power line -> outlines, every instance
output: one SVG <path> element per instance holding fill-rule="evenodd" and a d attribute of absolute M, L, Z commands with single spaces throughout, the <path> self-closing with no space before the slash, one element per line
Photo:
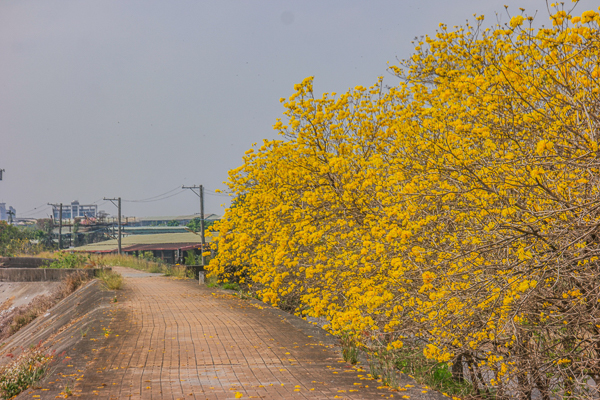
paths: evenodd
<path fill-rule="evenodd" d="M 171 193 L 177 190 L 181 190 L 181 189 L 178 185 L 177 187 L 173 189 L 163 193 L 157 195 L 142 199 L 130 200 L 123 200 L 121 201 L 134 202 L 146 202 L 155 201 L 152 199 L 155 199 Z M 155 200 L 158 201 L 158 200 L 159 199 Z M 169 197 L 164 197 L 167 198 Z"/>
<path fill-rule="evenodd" d="M 209 192 L 205 193 L 205 194 L 216 197 L 226 198 L 230 198 L 231 196 L 224 194 L 220 194 L 210 193 Z"/>
<path fill-rule="evenodd" d="M 37 212 L 35 213 L 38 213 L 47 209 L 48 208 L 46 203 L 42 203 L 44 204 L 39 205 L 32 209 L 22 213 L 19 214 L 22 215 L 26 215 L 33 212 L 34 211 L 43 206 L 47 206 L 42 210 L 40 210 Z"/>
<path fill-rule="evenodd" d="M 230 197 L 229 194 L 221 193 L 219 193 L 215 190 L 211 189 L 205 187 L 205 188 L 208 192 L 205 193 L 205 194 L 213 196 L 224 197 Z"/>
<path fill-rule="evenodd" d="M 151 200 L 121 200 L 124 202 L 143 203 L 147 203 L 165 200 L 166 199 L 179 195 L 184 192 L 182 189 L 181 191 L 164 197 L 158 198 Z"/>

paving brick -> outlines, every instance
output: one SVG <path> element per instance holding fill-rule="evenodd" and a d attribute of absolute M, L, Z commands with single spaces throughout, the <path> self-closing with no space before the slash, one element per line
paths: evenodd
<path fill-rule="evenodd" d="M 116 271 L 126 275 L 124 288 L 118 297 L 108 329 L 111 333 L 102 343 L 81 378 L 75 382 L 73 392 L 75 397 L 102 399 L 234 399 L 241 394 L 243 399 L 253 398 L 272 399 L 345 399 L 420 398 L 438 398 L 438 393 L 430 397 L 421 393 L 421 388 L 413 388 L 406 392 L 395 392 L 385 388 L 378 389 L 381 383 L 366 379 L 367 372 L 343 362 L 337 349 L 300 329 L 285 318 L 260 306 L 257 302 L 243 300 L 231 295 L 202 286 L 191 280 L 182 280 L 150 274 L 137 274 L 128 269 L 116 267 Z M 54 398 L 56 392 L 28 391 L 28 396 L 37 395 L 41 398 Z"/>

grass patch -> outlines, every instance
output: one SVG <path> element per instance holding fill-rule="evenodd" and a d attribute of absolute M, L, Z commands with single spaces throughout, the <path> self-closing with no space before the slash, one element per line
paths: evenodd
<path fill-rule="evenodd" d="M 205 277 L 205 281 L 206 285 L 210 288 L 215 287 L 227 290 L 233 290 L 240 291 L 240 288 L 238 283 L 232 282 L 219 282 L 217 277 L 215 276 L 209 275 Z"/>
<path fill-rule="evenodd" d="M 25 351 L 16 359 L 9 364 L 0 369 L 0 393 L 3 399 L 11 399 L 31 386 L 40 379 L 48 370 L 51 362 L 54 358 L 52 354 L 48 354 L 40 345 L 31 348 Z"/>
<path fill-rule="evenodd" d="M 454 378 L 452 372 L 452 367 L 447 363 L 441 363 L 434 360 L 427 359 L 423 354 L 423 349 L 419 346 L 410 346 L 405 343 L 405 347 L 395 352 L 395 366 L 400 372 L 413 376 L 418 383 L 424 384 L 440 392 L 447 393 L 451 396 L 464 397 L 479 395 L 472 384 L 467 379 L 460 381 Z"/>
<path fill-rule="evenodd" d="M 205 275 L 205 282 L 206 286 L 210 288 L 215 287 L 220 287 L 218 283 L 218 280 L 216 276 L 210 275 Z"/>
<path fill-rule="evenodd" d="M 61 252 L 57 252 L 53 254 L 54 261 L 45 268 L 61 269 L 66 268 L 72 269 L 79 268 L 91 267 L 95 266 L 90 263 L 90 256 L 88 255 L 75 253 Z"/>
<path fill-rule="evenodd" d="M 123 285 L 123 279 L 122 275 L 116 272 L 109 270 L 103 270 L 99 272 L 97 277 L 102 281 L 106 288 L 110 290 L 120 290 Z"/>
<path fill-rule="evenodd" d="M 109 254 L 101 255 L 92 255 L 90 261 L 95 264 L 101 266 L 121 266 L 151 273 L 161 273 L 168 276 L 185 279 L 186 278 L 194 278 L 194 272 L 181 265 L 172 266 L 164 263 L 161 260 L 153 258 L 150 253 L 146 253 L 139 257 L 128 255 Z"/>
<path fill-rule="evenodd" d="M 227 282 L 221 284 L 222 289 L 228 290 L 232 290 L 239 291 L 240 289 L 239 284 L 235 282 Z"/>
<path fill-rule="evenodd" d="M 166 276 L 170 276 L 178 278 L 188 278 L 187 268 L 185 266 L 177 265 L 175 266 L 165 266 L 163 274 L 164 273 Z M 193 271 L 192 274 L 193 276 Z"/>
<path fill-rule="evenodd" d="M 340 341 L 342 348 L 342 355 L 344 360 L 352 364 L 356 364 L 358 361 L 359 350 L 356 342 L 353 337 L 351 337 L 349 333 L 343 333 L 340 337 Z"/>
<path fill-rule="evenodd" d="M 121 266 L 154 273 L 164 273 L 167 266 L 161 261 L 154 259 L 147 255 L 141 257 L 137 257 L 129 255 L 106 254 L 104 255 L 92 255 L 90 260 L 98 265 L 107 266 Z"/>

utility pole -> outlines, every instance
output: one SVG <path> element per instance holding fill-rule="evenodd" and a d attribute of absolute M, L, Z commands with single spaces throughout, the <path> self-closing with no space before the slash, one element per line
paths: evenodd
<path fill-rule="evenodd" d="M 112 201 L 110 202 L 118 208 L 118 253 L 120 256 L 122 251 L 121 240 L 122 233 L 121 228 L 121 213 L 122 215 L 121 206 L 121 197 L 117 197 L 119 198 L 104 198 L 104 200 Z M 117 201 L 117 204 L 114 203 L 114 201 Z"/>
<path fill-rule="evenodd" d="M 200 203 L 200 208 L 201 230 L 201 240 L 202 244 L 201 251 L 201 260 L 202 266 L 205 266 L 205 260 L 204 256 L 205 246 L 204 218 L 204 195 L 203 185 L 196 185 L 192 186 L 182 186 L 183 189 L 190 189 L 199 197 Z M 195 192 L 197 188 L 198 192 Z"/>
<path fill-rule="evenodd" d="M 60 203 L 59 214 L 59 238 L 58 247 L 60 251 L 62 248 L 62 226 L 63 216 L 62 218 L 63 205 L 64 204 Z"/>
<path fill-rule="evenodd" d="M 58 204 L 54 204 L 48 203 L 48 205 L 50 205 L 54 207 L 54 208 L 59 207 L 59 231 L 58 246 L 58 250 L 62 250 L 62 217 L 63 205 L 62 203 Z M 53 209 L 53 213 L 54 215 L 54 211 Z"/>
<path fill-rule="evenodd" d="M 4 169 L 0 169 L 0 182 L 2 179 L 3 172 L 5 172 L 5 170 Z"/>
<path fill-rule="evenodd" d="M 59 208 L 59 215 L 58 217 L 59 221 L 58 250 L 61 250 L 62 246 L 62 203 L 58 204 L 48 203 L 46 204 L 53 206 L 53 216 L 56 209 L 57 208 Z"/>
<path fill-rule="evenodd" d="M 11 224 L 12 226 L 13 220 L 14 212 L 11 210 L 10 210 L 7 212 L 8 216 L 8 224 Z"/>

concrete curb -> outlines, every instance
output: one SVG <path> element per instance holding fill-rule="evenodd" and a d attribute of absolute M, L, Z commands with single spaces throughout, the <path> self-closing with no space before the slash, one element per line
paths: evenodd
<path fill-rule="evenodd" d="M 0 282 L 36 282 L 57 281 L 61 281 L 69 275 L 75 273 L 82 273 L 88 276 L 90 279 L 96 277 L 102 269 L 95 268 L 85 269 L 64 269 L 42 268 L 0 268 Z"/>
<path fill-rule="evenodd" d="M 49 258 L 29 257 L 0 257 L 0 268 L 39 268 L 48 265 L 57 260 Z"/>

